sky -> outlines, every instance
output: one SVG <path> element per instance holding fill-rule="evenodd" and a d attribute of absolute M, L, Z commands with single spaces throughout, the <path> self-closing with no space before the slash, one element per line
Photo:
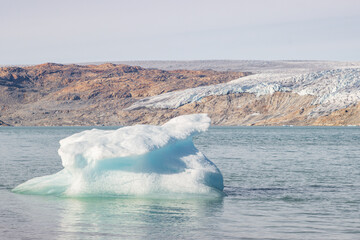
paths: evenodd
<path fill-rule="evenodd" d="M 29 64 L 36 64 L 48 62 L 67 63 L 138 60 L 207 60 L 220 59 L 243 60 L 323 60 L 360 61 L 360 0 L 180 0 L 52 0 L 0 0 L 0 65 Z"/>

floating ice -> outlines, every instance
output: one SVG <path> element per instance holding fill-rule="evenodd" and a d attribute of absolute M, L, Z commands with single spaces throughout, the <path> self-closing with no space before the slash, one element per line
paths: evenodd
<path fill-rule="evenodd" d="M 117 130 L 109 131 L 94 129 L 78 133 L 61 140 L 58 152 L 61 158 L 64 169 L 53 175 L 45 176 L 32 179 L 16 187 L 13 191 L 18 193 L 67 196 L 108 196 L 131 195 L 153 195 L 157 196 L 179 194 L 222 194 L 223 186 L 223 177 L 218 168 L 195 147 L 192 141 L 194 134 L 208 130 L 210 120 L 205 113 L 177 117 L 161 126 L 143 125 L 124 127 Z"/>

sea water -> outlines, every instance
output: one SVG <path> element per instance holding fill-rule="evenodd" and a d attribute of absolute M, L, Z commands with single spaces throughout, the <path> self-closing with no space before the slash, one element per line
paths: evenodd
<path fill-rule="evenodd" d="M 59 140 L 78 132 L 92 128 L 78 127 L 18 127 L 14 128 L 0 128 L 0 239 L 7 239 L 242 239 L 358 239 L 360 235 L 360 127 L 214 127 L 194 138 L 195 146 L 220 169 L 224 179 L 224 197 L 194 197 L 173 199 L 146 197 L 61 197 L 17 194 L 10 191 L 16 186 L 32 178 L 53 174 L 63 169 L 60 158 L 57 153 L 59 146 Z M 101 127 L 108 130 L 117 128 Z"/>

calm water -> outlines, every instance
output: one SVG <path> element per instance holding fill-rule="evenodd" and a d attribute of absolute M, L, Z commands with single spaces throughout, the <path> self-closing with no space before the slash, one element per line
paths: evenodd
<path fill-rule="evenodd" d="M 57 154 L 60 139 L 72 134 L 87 129 L 79 127 L 65 127 L 61 128 L 0 128 L 0 239 L 7 239 L 360 239 L 360 128 L 356 127 L 216 127 L 195 138 L 196 146 L 219 167 L 224 176 L 226 197 L 217 199 L 136 199 L 122 198 L 92 199 L 60 198 L 48 196 L 35 196 L 15 194 L 10 191 L 15 186 L 31 178 L 55 173 L 62 168 L 60 159 Z"/>

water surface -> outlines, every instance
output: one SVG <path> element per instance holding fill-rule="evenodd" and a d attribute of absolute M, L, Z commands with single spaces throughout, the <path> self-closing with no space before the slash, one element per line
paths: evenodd
<path fill-rule="evenodd" d="M 194 143 L 223 172 L 226 196 L 222 198 L 161 199 L 131 198 L 60 198 L 49 196 L 36 196 L 16 194 L 10 191 L 15 186 L 31 178 L 55 173 L 62 169 L 61 161 L 57 153 L 59 140 L 74 133 L 87 129 L 83 127 L 21 127 L 19 128 L 0 128 L 0 236 L 5 239 L 195 239 L 357 239 L 360 235 L 360 128 L 356 127 L 214 127 L 204 134 L 195 137 Z"/>

